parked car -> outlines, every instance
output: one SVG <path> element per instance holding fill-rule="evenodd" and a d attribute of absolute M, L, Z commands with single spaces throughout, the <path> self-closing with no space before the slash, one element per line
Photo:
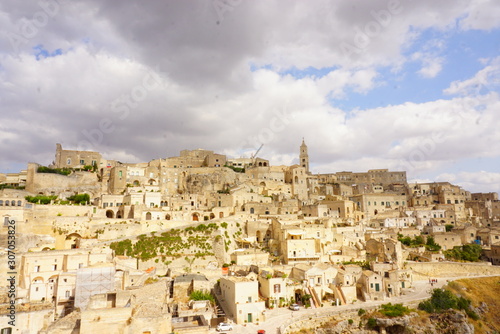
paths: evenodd
<path fill-rule="evenodd" d="M 289 307 L 289 309 L 294 311 L 298 311 L 300 308 L 298 304 L 291 304 Z"/>
<path fill-rule="evenodd" d="M 258 329 L 257 334 L 266 334 L 266 331 L 262 329 L 260 330 L 259 331 Z"/>
<path fill-rule="evenodd" d="M 221 331 L 228 331 L 233 330 L 233 326 L 231 324 L 227 323 L 219 323 L 216 328 L 216 330 L 220 332 Z"/>

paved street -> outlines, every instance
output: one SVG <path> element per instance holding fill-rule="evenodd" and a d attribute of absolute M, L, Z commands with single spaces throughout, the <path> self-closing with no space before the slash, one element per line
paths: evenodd
<path fill-rule="evenodd" d="M 362 308 L 366 309 L 378 305 L 389 303 L 404 303 L 430 298 L 430 292 L 435 288 L 439 288 L 446 284 L 449 280 L 453 280 L 463 278 L 472 278 L 470 277 L 451 277 L 449 278 L 438 278 L 438 282 L 432 286 L 428 280 L 422 281 L 417 281 L 413 282 L 413 287 L 411 292 L 407 295 L 390 298 L 380 301 L 358 302 L 351 304 L 339 306 L 326 306 L 319 308 L 312 308 L 306 309 L 302 308 L 298 311 L 292 311 L 286 308 L 279 308 L 265 311 L 265 321 L 261 321 L 258 326 L 255 323 L 243 325 L 233 324 L 234 329 L 231 334 L 256 334 L 258 329 L 262 329 L 266 330 L 266 334 L 279 334 L 278 328 L 283 325 L 288 325 L 296 321 L 310 318 L 311 317 L 319 317 L 334 313 L 338 314 L 347 310 L 353 310 Z"/>

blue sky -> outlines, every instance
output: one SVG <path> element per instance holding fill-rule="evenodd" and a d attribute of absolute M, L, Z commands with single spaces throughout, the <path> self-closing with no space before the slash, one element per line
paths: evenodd
<path fill-rule="evenodd" d="M 259 155 L 276 164 L 296 164 L 302 137 L 306 138 L 314 172 L 363 171 L 373 168 L 405 169 L 410 180 L 449 181 L 472 191 L 500 191 L 500 131 L 499 98 L 500 54 L 500 2 L 492 0 L 399 1 L 395 10 L 388 0 L 361 0 L 353 7 L 351 1 L 305 1 L 262 0 L 234 2 L 223 10 L 206 1 L 176 2 L 152 1 L 145 4 L 137 0 L 110 4 L 95 0 L 64 2 L 54 0 L 50 10 L 33 1 L 0 3 L 0 25 L 4 34 L 0 41 L 0 172 L 18 172 L 30 161 L 48 165 L 53 159 L 57 142 L 65 148 L 100 151 L 106 158 L 129 162 L 143 162 L 159 157 L 176 156 L 181 149 L 206 148 L 233 156 L 248 155 L 264 144 Z M 342 45 L 355 43 L 357 32 L 380 25 L 358 55 L 342 52 Z M 373 13 L 389 15 L 390 19 L 382 26 Z M 33 20 L 45 16 L 44 22 Z"/>

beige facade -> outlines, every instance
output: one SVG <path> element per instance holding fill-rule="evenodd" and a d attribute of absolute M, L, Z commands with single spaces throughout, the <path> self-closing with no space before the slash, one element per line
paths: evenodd
<path fill-rule="evenodd" d="M 366 194 L 358 195 L 351 197 L 351 200 L 359 205 L 359 210 L 365 213 L 366 217 L 376 218 L 376 216 L 386 211 L 405 209 L 407 206 L 407 199 L 406 195 L 395 194 L 385 193 L 374 193 L 370 194 Z M 399 215 L 399 211 L 397 214 Z"/>
<path fill-rule="evenodd" d="M 265 272 L 267 271 L 263 271 L 258 277 L 260 293 L 267 301 L 267 307 L 277 307 L 286 303 L 288 303 L 294 294 L 294 287 L 290 283 L 289 279 L 281 277 L 276 277 L 270 273 Z"/>
<path fill-rule="evenodd" d="M 373 300 L 385 300 L 385 291 L 384 284 L 382 276 L 372 271 L 368 270 L 364 270 L 358 282 L 358 284 L 361 294 L 362 299 L 366 301 Z"/>
<path fill-rule="evenodd" d="M 254 274 L 250 274 L 250 277 L 222 277 L 219 284 L 224 303 L 224 310 L 227 310 L 227 315 L 232 318 L 234 322 L 238 324 L 258 322 L 263 316 L 263 312 L 265 309 L 265 302 L 259 298 L 259 292 L 257 276 Z"/>
<path fill-rule="evenodd" d="M 100 153 L 93 151 L 85 151 L 67 150 L 63 150 L 61 144 L 57 143 L 56 146 L 56 153 L 54 162 L 53 166 L 56 168 L 82 168 L 87 165 L 91 166 L 95 166 L 101 169 L 101 160 L 102 158 Z"/>

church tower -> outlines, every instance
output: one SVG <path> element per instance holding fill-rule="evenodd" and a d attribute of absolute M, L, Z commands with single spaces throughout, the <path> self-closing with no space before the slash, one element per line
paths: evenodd
<path fill-rule="evenodd" d="M 307 146 L 304 141 L 304 137 L 301 145 L 300 148 L 300 153 L 299 158 L 301 167 L 303 167 L 305 168 L 307 173 L 309 173 L 309 163 L 308 150 Z"/>

